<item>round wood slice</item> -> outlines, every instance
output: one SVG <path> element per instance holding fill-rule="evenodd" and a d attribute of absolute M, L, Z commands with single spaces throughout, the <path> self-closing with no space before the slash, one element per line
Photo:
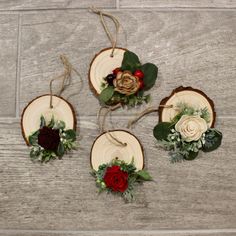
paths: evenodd
<path fill-rule="evenodd" d="M 115 144 L 107 133 L 104 133 L 97 137 L 92 146 L 90 156 L 91 166 L 94 170 L 98 170 L 98 167 L 102 164 L 106 164 L 117 157 L 119 160 L 123 160 L 127 163 L 130 163 L 132 160 L 132 156 L 134 159 L 134 164 L 138 170 L 144 169 L 144 158 L 143 149 L 141 144 L 139 140 L 132 134 L 127 131 L 123 130 L 114 130 L 109 132 L 115 137 L 128 145 L 124 146 L 119 146 Z"/>
<path fill-rule="evenodd" d="M 46 94 L 48 95 L 43 95 L 34 99 L 27 105 L 23 111 L 21 119 L 21 127 L 23 136 L 27 144 L 28 145 L 29 145 L 28 138 L 32 133 L 39 129 L 40 125 L 40 118 L 42 114 L 45 118 L 47 123 L 48 122 L 49 122 L 53 115 L 55 120 L 59 120 L 64 121 L 66 125 L 66 129 L 76 129 L 76 118 L 74 110 L 71 104 L 62 98 L 58 96 L 53 95 L 52 103 L 53 107 L 54 108 L 50 108 L 49 105 L 50 99 L 50 95 Z"/>
<path fill-rule="evenodd" d="M 210 118 L 209 127 L 214 127 L 216 112 L 215 114 L 214 104 L 212 100 L 203 92 L 201 90 L 195 89 L 191 87 L 182 87 L 182 86 L 177 88 L 172 92 L 170 96 L 163 99 L 160 104 L 159 113 L 159 121 L 162 122 L 170 122 L 173 118 L 178 112 L 178 110 L 174 108 L 180 103 L 184 103 L 188 104 L 196 109 L 207 108 L 210 114 Z M 162 105 L 173 105 L 173 108 L 164 108 L 160 106 L 164 106 Z"/>
<path fill-rule="evenodd" d="M 95 56 L 92 61 L 90 65 L 89 74 L 89 81 L 91 88 L 95 93 L 95 95 L 99 95 L 101 92 L 101 85 L 103 81 L 104 83 L 104 78 L 109 74 L 111 74 L 114 69 L 121 66 L 124 54 L 124 52 L 128 49 L 120 48 L 115 48 L 113 57 L 110 56 L 112 51 L 112 48 L 106 48 L 101 51 L 97 54 Z"/>

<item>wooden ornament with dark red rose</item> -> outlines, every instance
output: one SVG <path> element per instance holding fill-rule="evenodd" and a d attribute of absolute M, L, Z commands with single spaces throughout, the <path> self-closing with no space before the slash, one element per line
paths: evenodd
<path fill-rule="evenodd" d="M 51 80 L 50 85 L 50 94 L 42 95 L 32 100 L 24 109 L 21 118 L 21 128 L 23 137 L 27 145 L 31 147 L 30 156 L 33 161 L 48 162 L 49 160 L 58 158 L 61 159 L 64 154 L 73 149 L 76 148 L 76 117 L 74 109 L 70 103 L 60 96 L 65 87 L 67 82 L 71 79 L 71 74 L 73 70 L 78 75 L 80 74 L 74 69 L 65 56 L 61 56 L 61 59 L 64 66 L 64 71 L 62 75 Z M 52 95 L 52 82 L 57 79 L 62 79 L 62 84 L 59 95 Z"/>

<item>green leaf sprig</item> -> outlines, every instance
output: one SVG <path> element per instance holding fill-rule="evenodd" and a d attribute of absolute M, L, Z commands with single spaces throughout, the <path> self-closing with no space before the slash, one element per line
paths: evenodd
<path fill-rule="evenodd" d="M 107 164 L 103 164 L 99 166 L 98 170 L 93 170 L 91 174 L 96 180 L 96 184 L 99 189 L 99 193 L 105 191 L 109 193 L 117 194 L 122 196 L 125 202 L 131 202 L 135 199 L 134 192 L 134 188 L 136 184 L 137 183 L 141 183 L 147 181 L 151 181 L 152 179 L 148 171 L 144 170 L 141 170 L 137 171 L 135 166 L 134 165 L 134 161 L 133 157 L 131 163 L 127 163 L 116 158 L 111 161 L 111 162 Z M 120 169 L 128 173 L 128 186 L 124 193 L 118 192 L 113 192 L 111 189 L 107 188 L 107 187 L 104 181 L 104 176 L 108 167 L 112 167 L 113 166 L 120 166 Z"/>
<path fill-rule="evenodd" d="M 126 51 L 123 58 L 121 68 L 122 71 L 129 71 L 133 73 L 137 70 L 141 70 L 144 74 L 144 78 L 143 79 L 144 85 L 143 89 L 139 91 L 135 94 L 127 95 L 122 94 L 116 91 L 115 92 L 115 87 L 110 85 L 106 86 L 103 82 L 102 85 L 102 91 L 99 96 L 100 101 L 105 104 L 108 105 L 113 105 L 119 103 L 120 103 L 129 107 L 134 107 L 134 106 L 142 104 L 143 102 L 148 103 L 150 100 L 150 95 L 144 95 L 144 92 L 152 88 L 154 85 L 156 81 L 158 73 L 158 69 L 155 65 L 151 63 L 147 63 L 142 65 L 137 55 L 134 53 L 130 51 Z"/>
<path fill-rule="evenodd" d="M 199 140 L 195 141 L 187 142 L 181 137 L 180 133 L 175 130 L 175 125 L 183 115 L 198 115 L 202 118 L 209 124 L 210 116 L 207 108 L 201 109 L 196 109 L 184 103 L 181 103 L 177 105 L 179 112 L 170 122 L 161 122 L 156 125 L 153 130 L 153 134 L 156 139 L 160 145 L 169 151 L 170 159 L 172 163 L 187 160 L 191 160 L 195 159 L 198 155 L 200 150 L 204 152 L 208 152 L 216 150 L 221 144 L 222 140 L 222 133 L 217 130 L 212 128 L 208 128 L 206 132 L 202 136 Z"/>
<path fill-rule="evenodd" d="M 61 121 L 55 121 L 53 116 L 47 125 L 45 118 L 41 115 L 40 120 L 40 129 L 38 130 L 31 134 L 28 138 L 29 143 L 31 147 L 30 156 L 32 161 L 48 162 L 53 159 L 57 159 L 55 158 L 61 159 L 64 154 L 71 150 L 76 149 L 76 134 L 75 130 L 71 129 L 65 130 L 66 124 L 65 126 L 65 122 Z M 46 126 L 55 130 L 59 130 L 60 141 L 56 151 L 48 150 L 39 145 L 38 140 L 38 135 L 40 134 L 40 130 L 41 129 Z"/>

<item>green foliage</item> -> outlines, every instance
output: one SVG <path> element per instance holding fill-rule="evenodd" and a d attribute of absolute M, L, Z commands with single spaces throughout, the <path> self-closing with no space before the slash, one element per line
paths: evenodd
<path fill-rule="evenodd" d="M 64 133 L 64 130 L 66 125 L 64 121 L 56 121 L 54 124 L 53 128 L 56 129 L 62 130 Z"/>
<path fill-rule="evenodd" d="M 139 170 L 141 171 L 136 172 L 138 178 L 139 178 L 145 181 L 149 181 L 153 179 L 152 178 L 148 172 L 144 170 Z"/>
<path fill-rule="evenodd" d="M 112 97 L 114 93 L 114 87 L 110 86 L 109 86 L 104 89 L 102 91 L 99 96 L 100 101 L 104 103 L 107 103 Z"/>
<path fill-rule="evenodd" d="M 157 124 L 154 128 L 153 133 L 154 137 L 158 140 L 167 140 L 167 138 L 170 133 L 172 128 L 173 128 L 173 124 L 169 122 L 161 122 Z"/>
<path fill-rule="evenodd" d="M 39 131 L 35 131 L 32 135 L 29 136 L 28 140 L 30 145 L 32 146 L 36 145 L 38 141 L 38 137 Z"/>
<path fill-rule="evenodd" d="M 45 118 L 41 115 L 40 120 L 40 128 L 44 127 L 46 124 Z"/>
<path fill-rule="evenodd" d="M 45 126 L 47 126 L 53 129 L 59 129 L 59 132 L 61 140 L 59 144 L 56 152 L 48 150 L 46 150 L 38 144 L 38 136 L 40 132 L 40 129 L 36 131 L 31 135 L 28 137 L 29 143 L 32 147 L 30 153 L 30 157 L 32 161 L 48 162 L 49 161 L 53 159 L 60 158 L 67 152 L 72 150 L 76 148 L 76 133 L 73 129 L 65 130 L 65 122 L 63 121 L 55 121 L 53 116 L 47 125 L 44 116 L 41 116 L 40 121 L 40 126 L 41 128 Z"/>
<path fill-rule="evenodd" d="M 206 133 L 205 134 L 205 142 L 203 146 L 203 150 L 204 152 L 208 152 L 212 151 L 216 149 L 221 145 L 222 139 L 222 133 L 219 131 L 215 129 L 208 129 Z"/>
<path fill-rule="evenodd" d="M 181 162 L 185 160 L 184 155 L 177 151 L 171 151 L 173 152 L 169 152 L 170 158 L 170 162 L 173 163 Z"/>
<path fill-rule="evenodd" d="M 96 180 L 96 185 L 99 189 L 99 193 L 103 191 L 107 191 L 109 193 L 117 194 L 122 196 L 125 201 L 125 202 L 129 202 L 133 201 L 134 197 L 134 187 L 136 183 L 140 183 L 146 181 L 150 181 L 153 179 L 147 171 L 143 170 L 136 171 L 136 167 L 134 165 L 134 159 L 133 157 L 131 163 L 127 163 L 123 161 L 116 158 L 117 159 L 113 159 L 110 163 L 100 165 L 97 171 L 93 170 L 91 174 Z M 128 173 L 128 188 L 123 193 L 119 192 L 113 192 L 111 189 L 107 188 L 107 187 L 103 179 L 105 174 L 108 167 L 112 167 L 113 166 L 120 166 L 120 169 Z"/>
<path fill-rule="evenodd" d="M 69 130 L 64 131 L 65 139 L 67 140 L 71 140 L 73 143 L 76 139 L 76 134 L 75 130 L 71 129 L 67 129 Z"/>
<path fill-rule="evenodd" d="M 120 103 L 127 106 L 128 108 L 137 106 L 138 105 L 145 103 L 148 103 L 150 100 L 150 96 L 149 94 L 144 96 L 143 93 L 137 94 L 138 95 L 133 94 L 128 96 L 115 91 L 113 95 L 112 96 L 109 101 L 105 102 L 107 106 L 108 105 L 112 105 Z"/>
<path fill-rule="evenodd" d="M 147 63 L 143 65 L 142 64 L 141 69 L 144 74 L 144 79 L 143 77 L 144 85 L 144 90 L 148 90 L 153 87 L 156 81 L 158 72 L 158 68 L 154 64 L 150 63 Z"/>
<path fill-rule="evenodd" d="M 116 91 L 114 91 L 114 86 L 111 86 L 106 83 L 102 82 L 101 87 L 102 92 L 100 93 L 99 98 L 101 102 L 106 104 L 107 105 L 114 105 L 120 103 L 129 107 L 134 107 L 137 105 L 143 104 L 144 102 L 147 103 L 150 101 L 150 95 L 144 95 L 144 92 L 152 87 L 155 83 L 157 76 L 158 72 L 158 68 L 153 64 L 151 63 L 147 63 L 143 65 L 141 64 L 139 59 L 137 55 L 134 53 L 130 51 L 126 51 L 123 58 L 121 68 L 122 71 L 129 71 L 133 73 L 138 69 L 144 72 L 144 76 L 143 80 L 144 84 L 144 88 L 140 89 L 137 93 L 129 95 L 122 94 Z"/>
<path fill-rule="evenodd" d="M 122 63 L 121 70 L 127 70 L 132 72 L 132 73 L 138 68 L 142 65 L 141 64 L 137 55 L 134 53 L 130 51 L 126 51 L 124 54 L 124 55 Z"/>
<path fill-rule="evenodd" d="M 155 126 L 153 132 L 154 136 L 158 141 L 166 150 L 170 151 L 169 154 L 172 163 L 179 162 L 186 160 L 193 160 L 197 157 L 200 150 L 203 150 L 204 152 L 208 152 L 212 151 L 216 149 L 221 145 L 222 137 L 222 133 L 215 129 L 210 128 L 202 135 L 200 139 L 196 141 L 186 142 L 181 136 L 175 129 L 175 125 L 178 121 L 183 115 L 187 115 L 192 116 L 197 115 L 204 119 L 206 122 L 210 122 L 210 115 L 207 108 L 200 109 L 196 109 L 184 103 L 180 103 L 177 105 L 179 113 L 174 117 L 170 123 L 166 122 L 161 122 Z"/>
<path fill-rule="evenodd" d="M 186 160 L 193 160 L 198 156 L 198 152 L 190 151 L 189 150 L 188 155 L 185 155 L 184 158 Z"/>
<path fill-rule="evenodd" d="M 48 127 L 53 128 L 55 124 L 54 116 L 53 115 L 48 125 Z M 45 124 L 46 126 L 46 121 Z"/>
<path fill-rule="evenodd" d="M 64 155 L 65 150 L 64 146 L 62 142 L 60 142 L 58 146 L 57 153 L 58 156 L 61 157 Z"/>
<path fill-rule="evenodd" d="M 184 115 L 192 116 L 194 115 L 198 115 L 202 118 L 208 123 L 209 123 L 210 119 L 210 115 L 208 109 L 206 107 L 202 109 L 196 109 L 192 107 L 185 103 L 181 103 L 177 104 L 178 113 L 172 120 L 173 123 L 177 123 L 180 118 Z"/>

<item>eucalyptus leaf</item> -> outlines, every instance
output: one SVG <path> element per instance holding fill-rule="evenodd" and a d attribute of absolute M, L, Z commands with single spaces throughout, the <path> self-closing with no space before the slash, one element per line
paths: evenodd
<path fill-rule="evenodd" d="M 58 146 L 57 153 L 58 156 L 61 157 L 64 155 L 65 149 L 64 151 L 64 146 L 62 142 L 60 142 Z"/>
<path fill-rule="evenodd" d="M 45 125 L 46 127 L 46 121 L 44 117 L 44 116 L 41 115 L 40 120 L 40 128 L 44 127 Z"/>
<path fill-rule="evenodd" d="M 36 153 L 32 148 L 30 152 L 30 157 L 33 159 L 35 159 L 38 155 L 37 151 Z"/>
<path fill-rule="evenodd" d="M 67 130 L 63 133 L 65 133 L 65 137 L 68 141 L 69 138 L 72 142 L 76 140 L 76 132 L 72 129 L 68 129 L 70 130 Z"/>
<path fill-rule="evenodd" d="M 201 149 L 205 152 L 209 152 L 212 151 L 216 149 L 221 145 L 222 139 L 222 133 L 220 131 L 213 129 L 208 129 L 208 130 L 205 134 L 205 142 L 203 146 L 203 149 Z"/>
<path fill-rule="evenodd" d="M 54 128 L 64 130 L 66 125 L 64 121 L 60 121 L 56 122 L 56 124 L 54 126 Z"/>
<path fill-rule="evenodd" d="M 148 172 L 144 170 L 141 170 L 135 173 L 139 176 L 137 177 L 139 177 L 143 180 L 148 181 L 152 180 L 152 178 Z"/>
<path fill-rule="evenodd" d="M 173 129 L 173 124 L 169 122 L 161 122 L 157 124 L 154 128 L 153 133 L 154 137 L 158 140 L 166 140 L 171 131 L 172 127 Z"/>
<path fill-rule="evenodd" d="M 102 102 L 107 103 L 112 97 L 114 93 L 114 88 L 111 86 L 109 86 L 103 90 L 102 91 L 99 96 L 99 98 Z"/>
<path fill-rule="evenodd" d="M 196 152 L 190 151 L 187 156 L 186 154 L 184 157 L 185 160 L 193 160 L 198 156 L 198 152 Z"/>
<path fill-rule="evenodd" d="M 121 70 L 128 70 L 132 72 L 132 73 L 138 68 L 142 65 L 141 64 L 137 55 L 134 53 L 130 51 L 126 51 L 124 54 L 123 60 L 122 63 Z"/>
<path fill-rule="evenodd" d="M 147 63 L 143 65 L 142 64 L 141 69 L 144 74 L 144 79 L 143 77 L 144 85 L 144 90 L 148 90 L 153 87 L 155 83 L 157 78 L 158 70 L 157 66 L 151 63 Z"/>
<path fill-rule="evenodd" d="M 54 116 L 53 115 L 48 125 L 48 127 L 52 128 L 55 124 Z"/>
<path fill-rule="evenodd" d="M 30 145 L 34 145 L 38 143 L 38 137 L 39 131 L 35 131 L 32 135 L 29 136 L 28 140 Z"/>
<path fill-rule="evenodd" d="M 45 157 L 44 160 L 45 163 L 49 161 L 51 159 L 51 155 L 50 157 L 49 155 Z"/>

